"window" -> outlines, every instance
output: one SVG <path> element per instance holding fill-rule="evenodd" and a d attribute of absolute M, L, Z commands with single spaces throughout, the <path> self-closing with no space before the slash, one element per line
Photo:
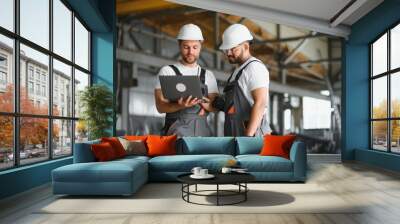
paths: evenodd
<path fill-rule="evenodd" d="M 79 20 L 75 18 L 75 60 L 76 64 L 77 64 L 86 69 L 89 69 L 89 33 Z"/>
<path fill-rule="evenodd" d="M 400 153 L 400 90 L 398 87 L 400 83 L 400 23 L 398 25 L 388 30 L 374 41 L 370 45 L 371 61 L 370 88 L 371 102 L 371 112 L 370 116 L 371 132 L 371 149 L 395 153 Z"/>
<path fill-rule="evenodd" d="M 49 48 L 49 13 L 44 13 L 49 11 L 49 0 L 34 0 L 36 1 L 28 0 L 20 0 L 20 32 L 22 36 L 39 45 L 47 49 Z"/>
<path fill-rule="evenodd" d="M 28 90 L 29 94 L 33 94 L 34 92 L 34 85 L 32 81 L 29 81 L 28 84 Z"/>
<path fill-rule="evenodd" d="M 78 135 L 80 140 L 87 138 L 85 125 L 76 126 L 79 122 L 79 113 L 74 113 L 79 96 L 75 95 L 84 87 L 90 85 L 90 48 L 90 32 L 87 27 L 77 16 L 66 1 L 58 0 L 0 0 L 0 133 L 0 170 L 9 169 L 25 165 L 72 155 L 74 143 Z M 19 80 L 19 87 L 15 88 L 15 77 Z M 1 83 L 6 83 L 6 87 L 2 88 Z M 14 108 L 20 108 L 17 113 Z M 13 58 L 20 58 L 17 62 Z M 19 131 L 14 133 L 16 127 Z M 20 22 L 14 25 L 14 21 Z M 14 91 L 19 91 L 17 95 Z"/>
<path fill-rule="evenodd" d="M 2 46 L 0 49 L 0 79 L 0 113 L 5 112 L 12 113 L 14 110 L 14 86 L 13 79 L 14 73 L 11 65 L 7 65 L 12 63 L 13 54 L 14 48 L 14 44 L 12 39 L 5 36 L 0 33 L 0 46 Z M 1 15 L 4 12 L 2 7 L 4 2 L 0 1 L 0 22 L 4 15 Z M 5 59 L 9 59 L 8 63 Z M 0 139 L 2 137 L 0 134 Z M 1 165 L 1 159 L 0 162 Z"/>
<path fill-rule="evenodd" d="M 13 142 L 14 135 L 13 128 L 14 130 L 13 117 L 11 116 L 6 116 L 0 115 L 0 122 L 1 126 L 0 131 L 0 136 L 3 136 L 0 140 L 0 170 L 13 167 L 14 163 L 14 149 L 13 151 L 14 144 L 13 146 L 14 140 Z"/>
<path fill-rule="evenodd" d="M 30 81 L 31 80 L 35 79 L 34 78 L 34 76 L 33 67 L 31 66 L 29 66 L 29 71 L 28 72 Z"/>
<path fill-rule="evenodd" d="M 80 98 L 80 92 L 84 90 L 87 85 L 88 87 L 89 83 L 89 75 L 78 70 L 76 70 L 75 73 L 75 95 L 74 93 L 75 99 L 75 117 L 79 117 L 81 113 L 81 109 L 79 106 L 80 101 L 79 96 Z"/>
<path fill-rule="evenodd" d="M 53 157 L 60 157 L 66 155 L 70 155 L 72 152 L 72 121 L 70 120 L 62 120 L 56 119 L 58 120 L 53 120 L 53 142 L 54 148 L 53 153 Z"/>
<path fill-rule="evenodd" d="M 7 56 L 5 55 L 0 54 L 0 67 L 5 68 L 7 67 Z"/>
<path fill-rule="evenodd" d="M 332 112 L 331 105 L 330 101 L 319 99 L 308 97 L 303 97 L 303 125 L 304 129 L 329 129 L 331 126 L 331 114 Z M 319 105 L 317 110 L 315 110 L 315 105 Z"/>
<path fill-rule="evenodd" d="M 6 86 L 8 82 L 7 79 L 7 56 L 3 54 L 0 54 L 0 91 L 5 92 L 6 90 Z"/>
<path fill-rule="evenodd" d="M 71 21 L 72 17 L 72 12 L 59 0 L 53 0 L 53 30 L 54 52 L 63 57 L 71 61 L 71 53 L 72 41 L 71 43 L 72 35 L 72 25 Z"/>
<path fill-rule="evenodd" d="M 4 71 L 0 71 L 0 84 L 5 86 L 7 83 L 7 75 Z"/>
<path fill-rule="evenodd" d="M 43 86 L 42 84 L 42 96 L 46 97 L 46 86 Z"/>
<path fill-rule="evenodd" d="M 63 106 L 62 105 L 58 104 L 59 94 L 60 92 L 60 99 L 63 104 L 64 102 L 64 97 L 65 95 L 69 96 L 72 95 L 72 90 L 64 87 L 65 83 L 70 83 L 71 86 L 72 82 L 72 70 L 71 66 L 69 66 L 55 59 L 53 61 L 54 68 L 53 73 L 54 80 L 53 87 L 54 92 L 53 99 L 53 103 L 58 105 L 53 105 L 53 114 L 60 114 L 60 110 L 59 106 Z M 70 107 L 66 109 L 66 114 L 61 115 L 71 117 L 72 115 L 72 108 Z M 69 105 L 73 104 L 72 103 L 72 98 L 66 100 L 70 100 Z"/>
<path fill-rule="evenodd" d="M 36 84 L 36 95 L 40 95 L 40 84 Z"/>
<path fill-rule="evenodd" d="M 40 81 L 40 70 L 36 69 L 36 80 L 39 81 Z"/>
<path fill-rule="evenodd" d="M 11 31 L 15 30 L 14 29 L 13 19 L 14 15 L 14 8 L 13 4 L 14 0 L 1 0 L 0 3 L 0 26 Z"/>
<path fill-rule="evenodd" d="M 20 141 L 19 153 L 21 166 L 22 165 L 45 160 L 49 159 L 48 148 L 49 144 L 48 143 L 48 119 L 27 117 L 21 117 L 20 120 Z M 38 101 L 37 104 L 41 104 Z M 33 132 L 36 135 L 32 135 Z"/>

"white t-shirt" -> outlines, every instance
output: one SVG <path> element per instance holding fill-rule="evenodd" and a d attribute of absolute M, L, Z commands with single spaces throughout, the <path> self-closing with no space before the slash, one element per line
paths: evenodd
<path fill-rule="evenodd" d="M 216 80 L 215 77 L 211 71 L 207 70 L 206 69 L 205 78 L 205 83 L 208 87 L 208 92 L 209 94 L 214 93 L 219 93 Z M 195 76 L 194 75 L 200 76 L 201 70 L 200 66 L 189 67 L 184 65 L 183 64 L 178 62 L 178 63 L 174 64 L 182 74 L 183 75 Z M 160 81 L 159 80 L 159 76 L 172 76 L 176 75 L 174 71 L 171 67 L 167 65 L 168 66 L 163 66 L 160 70 L 158 74 L 155 89 L 161 89 Z"/>
<path fill-rule="evenodd" d="M 238 83 L 250 105 L 253 106 L 254 102 L 251 92 L 252 91 L 258 88 L 265 87 L 269 90 L 269 73 L 265 65 L 258 59 L 254 57 L 250 57 L 248 60 L 239 67 L 235 69 L 234 73 L 230 81 L 234 81 L 239 70 L 249 62 L 255 60 L 259 62 L 251 62 L 242 72 L 242 74 L 238 81 Z M 270 94 L 267 93 L 267 100 Z"/>

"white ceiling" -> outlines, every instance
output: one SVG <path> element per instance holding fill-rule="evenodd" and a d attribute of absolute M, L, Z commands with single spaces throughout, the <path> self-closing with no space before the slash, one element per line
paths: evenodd
<path fill-rule="evenodd" d="M 228 1 L 239 3 L 245 3 L 252 6 L 259 7 L 268 8 L 300 15 L 305 16 L 321 19 L 328 21 L 347 4 L 351 0 L 253 0 L 249 1 L 237 0 L 230 0 Z"/>
<path fill-rule="evenodd" d="M 351 1 L 349 0 L 250 0 L 167 0 L 177 3 L 205 9 L 249 18 L 262 21 L 291 26 L 298 28 L 324 33 L 336 36 L 347 37 L 350 33 L 350 26 L 382 2 L 384 0 L 357 0 L 346 10 L 342 14 L 336 23 L 330 23 L 330 20 L 343 8 Z"/>

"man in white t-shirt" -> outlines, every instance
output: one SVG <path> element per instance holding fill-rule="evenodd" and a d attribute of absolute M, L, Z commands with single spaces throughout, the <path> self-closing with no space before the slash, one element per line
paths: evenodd
<path fill-rule="evenodd" d="M 208 113 L 216 110 L 211 106 L 214 99 L 218 94 L 218 89 L 216 80 L 212 72 L 200 67 L 197 63 L 200 54 L 203 37 L 200 28 L 193 24 L 186 24 L 181 28 L 177 37 L 180 51 L 181 58 L 176 64 L 163 66 L 159 71 L 158 76 L 172 76 L 176 75 L 181 76 L 199 76 L 202 83 L 202 89 L 204 98 L 200 99 L 189 97 L 185 99 L 180 99 L 176 102 L 170 102 L 163 96 L 158 78 L 154 91 L 156 106 L 159 113 L 166 113 L 165 124 L 163 130 L 163 135 L 170 135 L 175 134 L 179 137 L 188 136 L 211 136 L 211 132 L 207 122 L 207 117 Z"/>
<path fill-rule="evenodd" d="M 219 107 L 225 111 L 225 119 L 224 132 L 226 136 L 262 136 L 271 132 L 269 125 L 267 113 L 269 82 L 269 73 L 265 65 L 258 59 L 252 56 L 250 52 L 250 44 L 253 38 L 247 27 L 241 24 L 233 24 L 224 31 L 223 36 L 223 41 L 220 47 L 224 52 L 231 64 L 237 64 L 238 66 L 229 78 L 227 84 L 224 89 L 224 100 Z"/>

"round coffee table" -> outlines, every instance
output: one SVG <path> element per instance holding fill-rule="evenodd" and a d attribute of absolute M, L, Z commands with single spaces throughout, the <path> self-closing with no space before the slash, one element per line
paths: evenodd
<path fill-rule="evenodd" d="M 191 173 L 186 174 L 178 175 L 177 180 L 182 183 L 182 199 L 187 202 L 190 203 L 202 205 L 217 205 L 217 206 L 238 204 L 247 200 L 247 193 L 249 190 L 246 184 L 255 180 L 255 178 L 253 175 L 246 173 L 231 173 L 225 174 L 219 173 L 213 174 L 215 177 L 211 179 L 194 179 L 190 177 Z M 190 200 L 190 196 L 216 197 L 216 204 L 209 204 L 197 203 Z M 220 203 L 221 197 L 231 197 L 234 196 L 240 196 L 239 200 L 229 203 Z M 215 185 L 217 189 L 213 190 L 198 190 L 196 185 Z M 237 190 L 228 190 L 220 189 L 220 185 L 234 185 L 238 186 Z M 195 185 L 195 191 L 190 191 L 190 186 Z M 215 194 L 206 194 L 204 193 L 215 192 Z"/>

